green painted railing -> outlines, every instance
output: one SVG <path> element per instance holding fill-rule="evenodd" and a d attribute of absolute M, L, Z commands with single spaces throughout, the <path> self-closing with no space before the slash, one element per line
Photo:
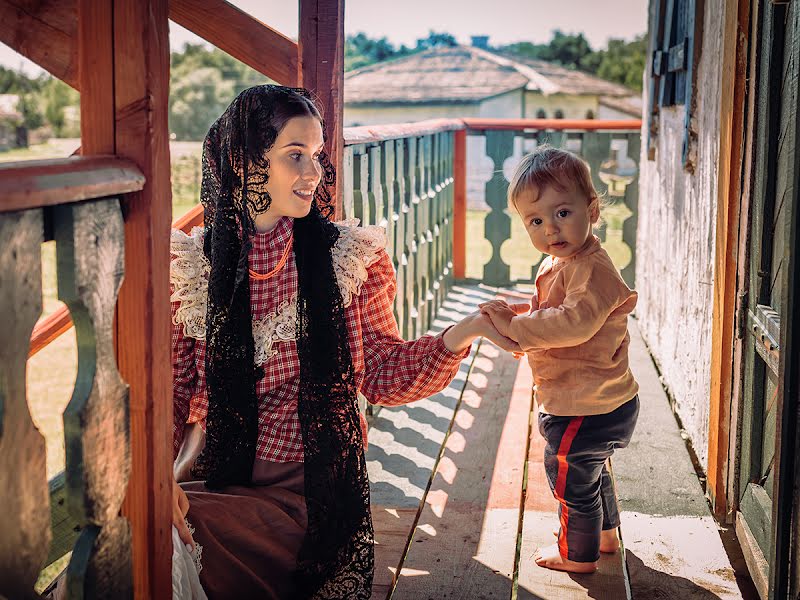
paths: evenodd
<path fill-rule="evenodd" d="M 453 281 L 454 130 L 464 128 L 460 121 L 435 120 L 410 125 L 348 128 L 345 132 L 345 149 L 343 161 L 343 212 L 345 218 L 358 218 L 363 225 L 380 224 L 387 229 L 388 249 L 397 273 L 397 294 L 394 305 L 396 318 L 402 335 L 407 339 L 418 337 L 428 330 Z"/>
<path fill-rule="evenodd" d="M 606 211 L 615 217 L 603 221 L 597 233 L 604 245 L 613 238 L 615 246 L 627 246 L 627 253 L 610 252 L 613 259 L 616 254 L 630 254 L 627 264 L 617 264 L 626 282 L 633 287 L 635 280 L 635 248 L 638 207 L 638 168 L 640 145 L 640 121 L 540 120 L 465 119 L 468 137 L 485 136 L 486 155 L 494 164 L 491 177 L 485 185 L 485 200 L 489 207 L 484 224 L 485 236 L 492 246 L 491 258 L 483 266 L 482 280 L 486 285 L 501 286 L 512 284 L 511 269 L 501 256 L 501 248 L 511 235 L 511 216 L 508 212 L 506 194 L 509 182 L 504 173 L 505 162 L 516 153 L 519 157 L 536 146 L 545 143 L 577 153 L 589 164 L 596 189 L 605 196 Z M 531 263 L 530 277 L 518 278 L 521 282 L 533 281 L 540 259 Z M 474 159 L 473 154 L 468 154 L 468 160 Z"/>

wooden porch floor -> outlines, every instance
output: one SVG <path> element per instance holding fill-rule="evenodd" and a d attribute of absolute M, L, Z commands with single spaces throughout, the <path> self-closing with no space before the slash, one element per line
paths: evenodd
<path fill-rule="evenodd" d="M 636 598 L 743 598 L 737 578 L 712 517 L 654 368 L 633 320 L 631 364 L 641 388 L 642 412 L 632 445 L 615 457 L 613 467 L 622 516 L 622 551 L 602 557 L 598 573 L 591 575 L 569 575 L 536 567 L 532 557 L 537 547 L 554 543 L 555 507 L 542 467 L 543 440 L 536 431 L 530 368 L 486 341 L 477 342 L 453 383 L 436 396 L 402 407 L 378 409 L 370 421 L 368 460 L 376 538 L 376 574 L 373 598 L 400 600 L 441 599 Z M 440 311 L 433 332 L 473 311 L 478 303 L 496 296 L 492 288 L 456 285 Z"/>

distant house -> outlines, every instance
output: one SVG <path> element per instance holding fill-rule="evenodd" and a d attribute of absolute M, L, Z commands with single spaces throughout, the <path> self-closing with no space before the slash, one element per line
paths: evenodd
<path fill-rule="evenodd" d="M 476 46 L 460 46 L 449 48 L 438 48 L 368 66 L 345 74 L 344 97 L 344 126 L 372 125 L 416 121 L 425 119 L 463 117 L 506 118 L 624 119 L 641 118 L 641 96 L 626 87 L 577 71 L 539 60 L 490 51 Z M 484 158 L 484 138 L 469 138 L 468 157 L 471 165 L 467 188 L 470 207 L 485 207 L 483 185 L 490 177 L 492 162 Z"/>
<path fill-rule="evenodd" d="M 26 143 L 27 137 L 23 126 L 24 118 L 17 108 L 19 101 L 19 96 L 15 94 L 0 94 L 0 151 L 27 145 Z"/>
<path fill-rule="evenodd" d="M 398 59 L 375 64 L 345 74 L 345 126 L 366 125 L 444 117 L 555 118 L 641 118 L 641 96 L 626 87 L 586 74 L 543 61 L 489 51 L 478 47 L 459 46 L 451 48 L 437 48 Z"/>

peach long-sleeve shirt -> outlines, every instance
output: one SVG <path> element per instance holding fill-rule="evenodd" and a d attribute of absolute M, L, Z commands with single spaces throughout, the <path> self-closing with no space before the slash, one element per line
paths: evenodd
<path fill-rule="evenodd" d="M 535 397 L 543 412 L 563 416 L 606 414 L 633 398 L 639 388 L 629 368 L 628 357 L 629 335 L 627 329 L 628 316 L 636 306 L 637 294 L 628 288 L 597 238 L 593 237 L 575 256 L 564 259 L 545 258 L 536 276 L 536 292 L 530 314 L 516 316 L 511 320 L 509 337 L 517 341 L 526 353 L 533 372 Z"/>

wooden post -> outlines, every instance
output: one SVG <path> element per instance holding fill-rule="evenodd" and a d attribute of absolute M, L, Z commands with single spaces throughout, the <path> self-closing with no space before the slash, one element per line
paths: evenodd
<path fill-rule="evenodd" d="M 707 489 L 714 511 L 718 516 L 724 516 L 727 509 L 726 489 L 729 459 L 728 452 L 729 447 L 733 369 L 734 328 L 736 301 L 737 240 L 739 227 L 742 158 L 745 109 L 748 33 L 750 13 L 749 0 L 728 0 L 726 4 L 724 44 L 729 48 L 723 54 L 719 157 L 715 273 L 712 327 L 711 386 L 710 394 Z"/>
<path fill-rule="evenodd" d="M 147 179 L 143 190 L 126 196 L 125 249 L 125 276 L 118 302 L 117 329 L 117 349 L 120 371 L 130 387 L 131 477 L 123 512 L 130 520 L 133 534 L 134 589 L 137 598 L 171 598 L 171 514 L 172 412 L 169 289 L 169 238 L 171 213 L 168 132 L 169 43 L 168 34 L 168 0 L 114 0 L 114 44 L 115 142 L 117 155 L 134 160 Z"/>
<path fill-rule="evenodd" d="M 467 210 L 466 187 L 466 129 L 454 131 L 454 165 L 453 169 L 454 185 L 454 210 L 453 219 L 454 223 L 453 236 L 453 253 L 454 275 L 455 279 L 464 279 L 466 270 L 466 224 Z"/>
<path fill-rule="evenodd" d="M 78 14 L 78 53 L 77 57 L 80 97 L 81 155 L 114 154 L 115 149 L 114 128 L 115 124 L 113 79 L 114 75 L 113 31 L 113 0 L 77 0 Z"/>
<path fill-rule="evenodd" d="M 323 112 L 327 142 L 327 150 L 331 161 L 337 172 L 337 181 L 342 178 L 343 150 L 344 145 L 343 132 L 343 95 L 344 83 L 343 79 L 344 53 L 344 0 L 299 0 L 299 70 L 298 79 L 301 85 L 314 94 Z M 342 213 L 342 198 L 341 187 L 337 184 L 332 192 L 335 203 L 335 214 L 338 219 Z"/>

